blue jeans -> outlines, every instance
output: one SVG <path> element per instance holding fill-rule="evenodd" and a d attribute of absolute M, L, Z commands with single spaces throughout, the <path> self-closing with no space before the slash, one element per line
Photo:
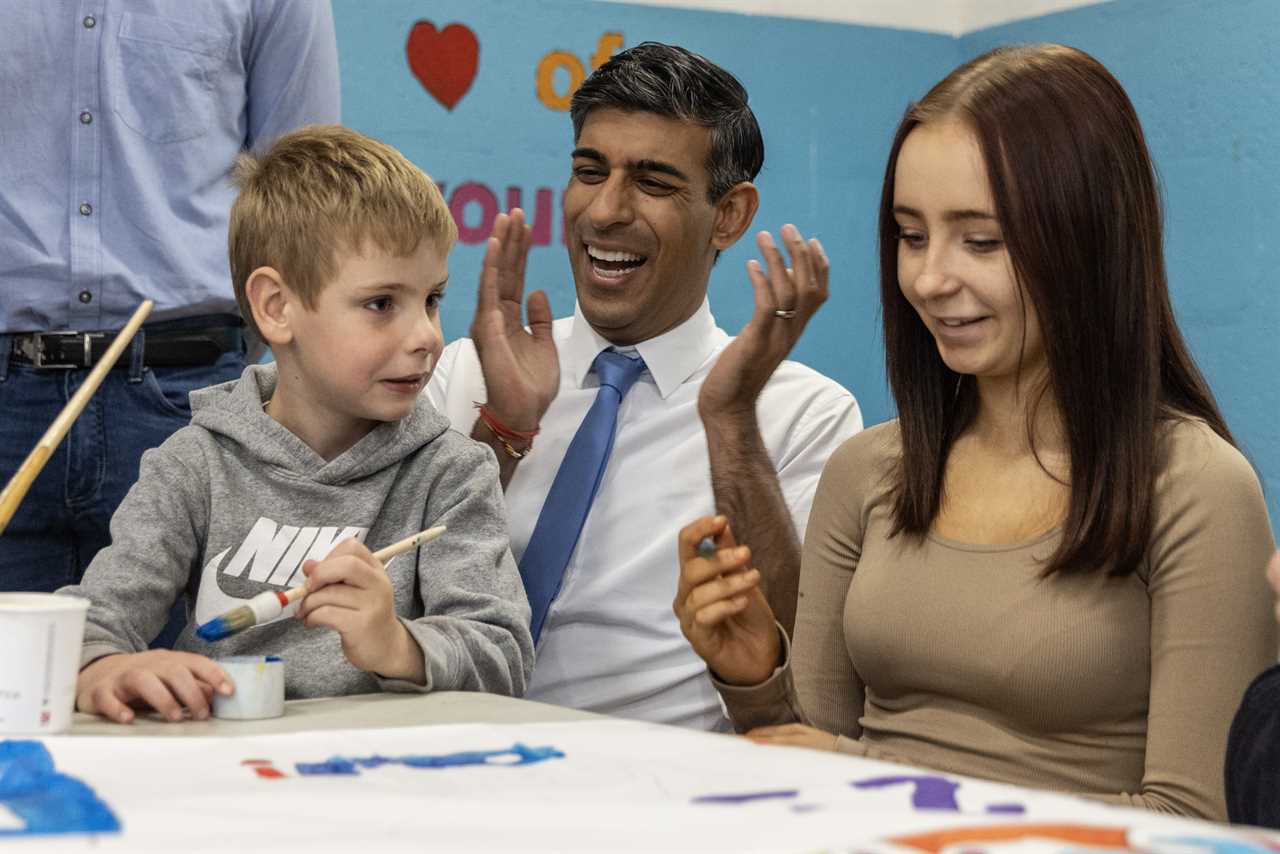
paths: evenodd
<path fill-rule="evenodd" d="M 187 394 L 192 390 L 239 377 L 245 366 L 244 353 L 224 353 L 213 366 L 148 368 L 130 364 L 132 352 L 125 351 L 45 465 L 0 538 L 0 591 L 49 591 L 78 582 L 97 551 L 110 543 L 109 522 L 116 508 L 137 479 L 142 451 L 157 446 L 191 419 Z M 84 383 L 89 370 L 42 370 L 8 359 L 0 363 L 0 484 L 6 484 L 76 390 Z M 185 622 L 185 603 L 177 602 L 169 625 L 154 645 L 169 646 Z M 7 336 L 0 335 L 4 355 L 8 353 Z"/>

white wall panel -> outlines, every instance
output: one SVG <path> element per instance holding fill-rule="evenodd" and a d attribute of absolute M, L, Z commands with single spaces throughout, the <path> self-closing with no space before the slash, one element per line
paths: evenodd
<path fill-rule="evenodd" d="M 623 2 L 748 14 L 769 15 L 942 33 L 957 36 L 991 26 L 1071 8 L 1095 4 L 1107 0 L 602 0 L 606 2 Z"/>

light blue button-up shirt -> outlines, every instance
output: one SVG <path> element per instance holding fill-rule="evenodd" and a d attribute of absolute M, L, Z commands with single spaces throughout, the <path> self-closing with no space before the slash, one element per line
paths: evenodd
<path fill-rule="evenodd" d="M 157 302 L 150 319 L 236 311 L 227 258 L 227 220 L 235 192 L 228 175 L 240 150 L 260 147 L 299 125 L 340 121 L 340 99 L 335 36 L 329 0 L 21 0 L 5 4 L 0 62 L 0 332 L 118 329 L 146 297 Z"/>

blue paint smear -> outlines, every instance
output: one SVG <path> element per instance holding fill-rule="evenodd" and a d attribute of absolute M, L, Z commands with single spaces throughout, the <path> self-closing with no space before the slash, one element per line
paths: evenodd
<path fill-rule="evenodd" d="M 986 812 L 990 814 L 1023 814 L 1027 811 L 1023 804 L 1015 803 L 997 803 L 986 806 Z"/>
<path fill-rule="evenodd" d="M 1161 837 L 1150 840 L 1144 848 L 1159 850 L 1165 845 L 1178 848 L 1197 847 L 1207 854 L 1270 854 L 1270 850 L 1263 846 L 1244 839 L 1237 839 L 1218 837 L 1179 836 L 1175 837 Z"/>
<path fill-rule="evenodd" d="M 699 804 L 739 804 L 765 800 L 787 799 L 796 797 L 798 793 L 797 789 L 711 795 L 700 796 L 692 799 L 692 803 Z"/>
<path fill-rule="evenodd" d="M 564 753 L 553 747 L 529 747 L 516 742 L 511 748 L 489 751 L 468 751 L 439 755 L 412 755 L 396 757 L 388 757 L 377 755 L 366 757 L 348 757 L 336 756 L 322 762 L 312 763 L 296 763 L 295 767 L 300 775 L 314 776 L 329 775 L 358 775 L 360 768 L 376 768 L 392 763 L 414 768 L 439 768 L 481 765 L 527 765 L 555 758 L 564 758 Z M 500 757 L 514 757 L 518 761 L 498 763 L 490 761 Z"/>
<path fill-rule="evenodd" d="M 25 823 L 22 829 L 0 829 L 0 837 L 24 835 L 119 832 L 121 825 L 115 815 L 90 787 L 81 781 L 56 771 L 52 757 L 41 742 L 26 740 L 0 740 L 0 803 Z"/>
<path fill-rule="evenodd" d="M 341 757 L 333 757 L 326 761 L 314 763 L 297 763 L 296 767 L 299 774 L 308 775 L 358 775 L 359 771 L 354 761 Z"/>
<path fill-rule="evenodd" d="M 206 642 L 210 643 L 218 641 L 232 634 L 232 630 L 226 619 L 220 616 L 197 628 L 195 635 L 200 639 Z"/>

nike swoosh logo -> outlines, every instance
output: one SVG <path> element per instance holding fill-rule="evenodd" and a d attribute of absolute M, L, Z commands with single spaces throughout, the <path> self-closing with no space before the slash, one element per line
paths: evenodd
<path fill-rule="evenodd" d="M 227 548 L 213 557 L 205 566 L 202 572 L 194 612 L 196 624 L 201 626 L 233 609 L 246 604 L 250 600 L 231 596 L 222 591 L 217 582 L 218 567 L 232 548 Z M 279 620 L 294 617 L 299 603 L 295 602 L 284 610 L 279 616 L 259 625 L 265 625 Z"/>
<path fill-rule="evenodd" d="M 232 548 L 227 548 L 213 557 L 205 566 L 202 573 L 195 606 L 195 620 L 197 625 L 202 625 L 236 608 L 245 604 L 250 600 L 231 596 L 222 591 L 217 582 L 218 567 Z M 279 620 L 294 617 L 300 603 L 296 602 L 285 609 L 279 616 L 259 625 L 265 625 Z M 387 569 L 403 555 L 397 555 L 384 565 Z"/>

